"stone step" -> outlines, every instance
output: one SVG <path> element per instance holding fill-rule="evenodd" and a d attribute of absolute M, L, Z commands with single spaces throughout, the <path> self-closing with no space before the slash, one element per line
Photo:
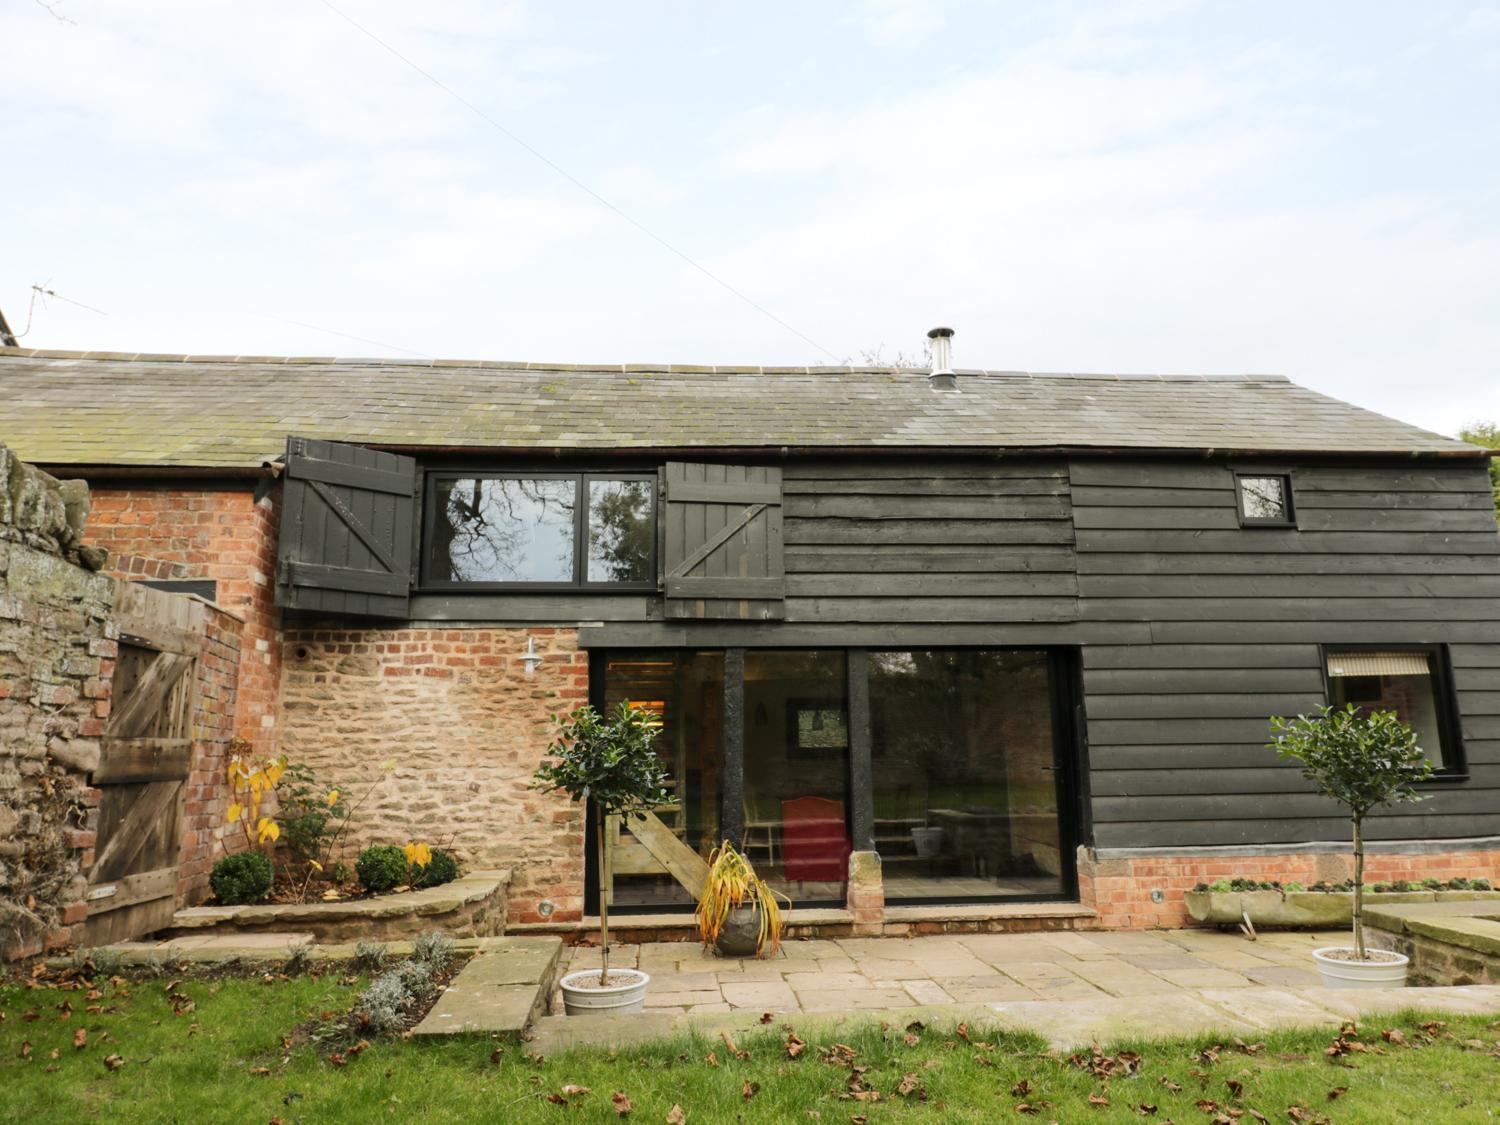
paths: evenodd
<path fill-rule="evenodd" d="M 547 1007 L 563 946 L 562 940 L 554 936 L 513 936 L 485 940 L 470 961 L 456 975 L 424 1019 L 413 1029 L 414 1036 L 521 1034 Z"/>

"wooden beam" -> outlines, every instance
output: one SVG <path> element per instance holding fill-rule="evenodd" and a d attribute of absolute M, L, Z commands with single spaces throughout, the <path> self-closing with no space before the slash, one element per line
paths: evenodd
<path fill-rule="evenodd" d="M 179 867 L 172 866 L 151 871 L 134 874 L 113 882 L 90 885 L 85 894 L 91 916 L 176 894 Z"/>
<path fill-rule="evenodd" d="M 722 713 L 722 737 L 723 757 L 720 798 L 720 837 L 729 841 L 738 850 L 743 850 L 745 827 L 744 798 L 744 691 L 745 649 L 732 647 L 725 650 L 724 665 L 724 697 Z"/>
<path fill-rule="evenodd" d="M 101 741 L 101 756 L 99 765 L 92 775 L 94 784 L 114 784 L 183 779 L 190 775 L 192 739 L 142 737 L 138 738 L 106 738 Z"/>
<path fill-rule="evenodd" d="M 647 812 L 629 818 L 623 825 L 629 832 L 696 900 L 702 896 L 708 873 L 707 862 L 675 835 L 654 813 Z"/>
<path fill-rule="evenodd" d="M 871 718 L 868 671 L 868 652 L 863 649 L 850 649 L 847 654 L 847 696 L 849 712 L 849 777 L 853 847 L 857 851 L 871 851 L 875 849 L 874 830 Z"/>

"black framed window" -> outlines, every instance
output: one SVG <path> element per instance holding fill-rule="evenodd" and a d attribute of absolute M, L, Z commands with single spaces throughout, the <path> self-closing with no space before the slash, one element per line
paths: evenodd
<path fill-rule="evenodd" d="M 1236 493 L 1239 519 L 1242 526 L 1287 527 L 1296 525 L 1291 475 L 1274 473 L 1237 473 L 1235 477 Z"/>
<path fill-rule="evenodd" d="M 1466 775 L 1457 719 L 1457 710 L 1444 650 L 1439 646 L 1328 646 L 1324 648 L 1329 702 L 1339 709 L 1351 703 L 1368 712 L 1392 711 L 1416 733 L 1419 744 L 1438 774 L 1449 779 Z"/>
<path fill-rule="evenodd" d="M 646 589 L 655 585 L 655 474 L 594 472 L 482 473 L 428 473 L 424 529 L 424 585 L 535 589 L 583 588 Z"/>

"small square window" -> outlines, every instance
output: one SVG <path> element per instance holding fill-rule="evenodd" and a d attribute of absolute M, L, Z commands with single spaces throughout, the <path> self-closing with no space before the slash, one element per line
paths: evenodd
<path fill-rule="evenodd" d="M 1236 483 L 1240 522 L 1247 526 L 1293 526 L 1295 522 L 1290 477 L 1286 475 L 1246 475 L 1236 475 Z"/>
<path fill-rule="evenodd" d="M 1436 648 L 1327 650 L 1326 659 L 1330 703 L 1338 709 L 1352 703 L 1365 712 L 1392 711 L 1416 733 L 1418 744 L 1438 774 L 1452 775 L 1464 773 L 1458 739 L 1454 736 L 1453 706 L 1440 650 Z"/>

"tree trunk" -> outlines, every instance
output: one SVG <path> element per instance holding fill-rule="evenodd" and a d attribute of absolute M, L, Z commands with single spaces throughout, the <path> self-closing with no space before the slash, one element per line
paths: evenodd
<path fill-rule="evenodd" d="M 599 903 L 601 926 L 601 959 L 602 963 L 600 981 L 601 987 L 606 987 L 609 969 L 608 889 L 604 884 L 606 869 L 607 829 L 605 813 L 601 805 L 596 804 L 596 809 L 598 848 L 598 868 L 600 876 Z"/>
<path fill-rule="evenodd" d="M 1359 960 L 1366 960 L 1366 954 L 1362 913 L 1363 900 L 1364 850 L 1362 834 L 1362 819 L 1356 816 L 1353 820 L 1353 843 L 1354 865 L 1352 911 L 1353 931 L 1356 955 Z"/>

